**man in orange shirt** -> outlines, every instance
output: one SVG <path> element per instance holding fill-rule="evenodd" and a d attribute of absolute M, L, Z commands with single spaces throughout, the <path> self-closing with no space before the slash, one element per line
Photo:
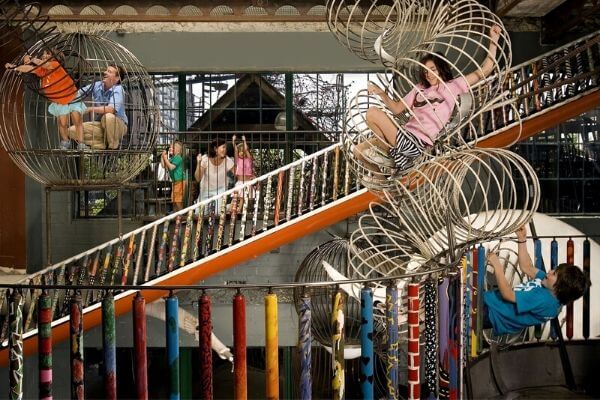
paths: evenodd
<path fill-rule="evenodd" d="M 88 148 L 83 141 L 83 131 L 82 114 L 86 112 L 86 105 L 81 101 L 73 101 L 76 99 L 78 90 L 73 80 L 57 60 L 51 51 L 44 48 L 41 59 L 33 58 L 29 55 L 25 55 L 22 60 L 24 64 L 18 65 L 7 63 L 4 68 L 16 70 L 21 73 L 30 73 L 34 74 L 40 78 L 40 84 L 41 94 L 47 98 L 51 103 L 48 108 L 48 112 L 57 118 L 60 137 L 60 149 L 65 150 L 70 149 L 71 143 L 68 132 L 70 117 L 76 128 L 76 138 L 79 150 L 84 150 Z"/>

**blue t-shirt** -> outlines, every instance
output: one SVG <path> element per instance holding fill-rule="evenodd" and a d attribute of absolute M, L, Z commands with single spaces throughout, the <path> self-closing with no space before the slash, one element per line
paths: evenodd
<path fill-rule="evenodd" d="M 494 330 L 494 333 L 499 335 L 516 332 L 526 327 L 537 325 L 554 318 L 558 315 L 561 306 L 559 302 L 549 289 L 542 286 L 542 281 L 547 276 L 544 271 L 539 270 L 536 275 L 535 279 L 526 282 L 515 286 L 514 289 L 516 302 L 514 303 L 502 299 L 500 292 L 496 290 L 484 292 L 484 301 L 488 309 L 488 316 Z"/>
<path fill-rule="evenodd" d="M 125 113 L 124 100 L 124 92 L 121 84 L 117 84 L 105 91 L 101 81 L 98 81 L 86 86 L 80 90 L 79 95 L 82 93 L 87 93 L 91 89 L 91 93 L 94 103 L 101 105 L 109 105 L 115 108 L 115 115 L 119 118 L 126 124 L 128 124 L 128 119 Z M 98 119 L 102 117 L 99 115 Z"/>

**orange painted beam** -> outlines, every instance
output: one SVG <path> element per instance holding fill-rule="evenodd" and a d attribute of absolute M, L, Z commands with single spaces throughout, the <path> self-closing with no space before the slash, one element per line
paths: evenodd
<path fill-rule="evenodd" d="M 368 208 L 369 204 L 377 199 L 376 195 L 364 190 L 318 209 L 314 213 L 303 216 L 258 235 L 253 239 L 249 239 L 223 251 L 223 254 L 215 254 L 175 271 L 169 276 L 161 277 L 151 282 L 155 284 L 166 285 L 191 285 L 212 275 L 230 268 L 250 259 L 255 258 L 276 248 L 323 229 L 333 224 L 344 220 Z M 115 295 L 115 312 L 117 316 L 130 312 L 135 292 L 124 295 Z M 87 330 L 101 324 L 101 311 L 99 307 L 84 313 L 83 318 L 84 329 Z M 67 320 L 52 327 L 52 335 L 54 344 L 69 339 L 69 324 Z M 37 334 L 24 339 L 24 352 L 26 356 L 37 352 L 38 341 Z M 144 297 L 148 303 L 166 295 L 166 291 L 156 290 L 143 291 Z M 2 349 L 0 353 L 0 367 L 8 365 L 8 349 Z"/>

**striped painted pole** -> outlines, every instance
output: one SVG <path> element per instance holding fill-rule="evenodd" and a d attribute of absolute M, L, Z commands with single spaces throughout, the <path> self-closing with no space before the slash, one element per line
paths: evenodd
<path fill-rule="evenodd" d="M 166 330 L 167 359 L 169 370 L 169 400 L 180 400 L 179 366 L 179 332 L 178 309 L 179 308 L 178 299 L 172 292 L 165 300 Z"/>
<path fill-rule="evenodd" d="M 583 314 L 582 319 L 583 323 L 582 328 L 582 332 L 584 339 L 588 339 L 590 335 L 590 295 L 589 289 L 584 293 L 583 298 L 582 310 Z M 591 251 L 590 246 L 590 242 L 588 238 L 586 238 L 583 243 L 583 258 L 582 265 L 584 274 L 589 283 L 591 277 L 590 272 L 590 257 Z"/>
<path fill-rule="evenodd" d="M 551 269 L 554 270 L 557 268 L 558 264 L 558 243 L 556 239 L 553 239 L 550 244 L 551 252 L 550 259 Z M 550 335 L 553 340 L 556 340 L 558 337 L 556 330 L 553 324 L 551 324 L 551 328 Z"/>
<path fill-rule="evenodd" d="M 471 320 L 472 316 L 471 312 L 472 304 L 472 252 L 466 252 L 466 273 L 464 285 L 465 285 L 464 308 L 464 341 L 463 346 L 464 352 L 463 352 L 465 360 L 468 360 L 470 355 L 471 349 L 472 332 L 471 331 L 472 324 Z"/>
<path fill-rule="evenodd" d="M 339 288 L 333 296 L 333 304 L 331 324 L 332 330 L 332 378 L 333 400 L 340 400 L 345 398 L 345 377 L 344 346 L 345 342 L 344 337 L 344 326 L 345 318 L 344 314 L 345 300 L 345 294 Z"/>
<path fill-rule="evenodd" d="M 20 290 L 13 290 L 10 298 L 9 307 L 8 323 L 9 329 L 8 343 L 9 349 L 9 399 L 14 400 L 19 400 L 23 399 L 23 369 L 24 365 L 23 354 L 23 298 Z"/>
<path fill-rule="evenodd" d="M 482 294 L 485 287 L 486 263 L 486 250 L 481 244 L 478 249 L 478 262 L 479 266 L 478 283 L 478 287 Z M 478 334 L 477 349 L 477 354 L 481 353 L 483 346 L 483 336 L 482 332 L 483 328 L 483 315 L 481 311 L 483 310 L 483 294 L 478 297 L 478 310 L 480 311 L 477 316 L 477 330 Z"/>
<path fill-rule="evenodd" d="M 477 320 L 479 288 L 478 287 L 478 279 L 479 265 L 478 250 L 475 246 L 472 251 L 471 259 L 472 265 L 472 295 L 471 318 L 470 325 L 471 323 L 471 351 L 470 353 L 471 357 L 477 357 L 478 341 Z"/>
<path fill-rule="evenodd" d="M 449 398 L 450 393 L 449 380 L 449 371 L 450 367 L 449 362 L 449 327 L 450 323 L 449 308 L 449 277 L 444 277 L 441 281 L 438 288 L 438 307 L 439 323 L 438 327 L 439 363 L 439 387 L 438 389 L 440 398 Z"/>
<path fill-rule="evenodd" d="M 247 399 L 247 383 L 246 344 L 246 317 L 245 298 L 239 291 L 233 298 L 233 324 L 234 346 L 234 398 L 237 400 L 243 400 Z"/>
<path fill-rule="evenodd" d="M 211 310 L 211 300 L 209 296 L 204 293 L 200 295 L 198 302 L 199 304 L 198 310 L 199 330 L 199 364 L 203 368 L 199 368 L 200 380 L 200 395 L 202 399 L 213 399 L 213 366 L 211 340 L 212 331 Z"/>
<path fill-rule="evenodd" d="M 543 271 L 544 269 L 543 265 L 542 252 L 542 244 L 540 239 L 534 239 L 534 264 L 537 270 Z M 543 324 L 537 324 L 534 329 L 534 335 L 537 340 L 541 340 L 542 334 Z"/>
<path fill-rule="evenodd" d="M 398 328 L 398 290 L 395 282 L 391 282 L 386 289 L 386 316 L 387 338 L 386 378 L 387 394 L 387 399 L 392 400 L 398 399 L 398 347 L 399 343 Z"/>
<path fill-rule="evenodd" d="M 275 293 L 270 293 L 265 296 L 265 308 L 266 356 L 266 399 L 279 399 L 279 368 L 278 361 L 279 357 L 278 336 L 278 309 L 277 297 Z"/>
<path fill-rule="evenodd" d="M 361 321 L 360 336 L 361 348 L 360 379 L 362 394 L 364 399 L 374 399 L 374 360 L 373 337 L 373 289 L 364 286 L 361 290 Z"/>
<path fill-rule="evenodd" d="M 133 332 L 134 344 L 135 380 L 137 400 L 148 400 L 147 354 L 147 332 L 145 306 L 145 300 L 139 291 L 133 301 Z"/>
<path fill-rule="evenodd" d="M 84 364 L 83 341 L 83 329 L 82 300 L 80 291 L 78 289 L 71 300 L 70 309 L 70 349 L 71 371 L 71 399 L 83 400 L 85 398 L 84 383 Z"/>
<path fill-rule="evenodd" d="M 573 302 L 570 302 L 566 308 L 567 313 L 566 316 L 566 335 L 569 340 L 573 338 Z M 574 264 L 574 241 L 570 238 L 567 242 L 567 258 L 566 262 L 569 264 Z"/>
<path fill-rule="evenodd" d="M 303 400 L 310 400 L 312 397 L 311 356 L 312 349 L 311 314 L 311 307 L 312 309 L 311 298 L 307 295 L 303 295 L 301 299 L 299 317 L 299 347 L 301 372 L 300 379 L 300 398 Z"/>
<path fill-rule="evenodd" d="M 53 398 L 52 393 L 52 338 L 51 324 L 52 320 L 51 311 L 51 299 L 47 290 L 43 290 L 38 299 L 38 349 L 39 397 L 40 400 L 50 400 Z"/>
<path fill-rule="evenodd" d="M 448 342 L 449 354 L 448 358 L 449 362 L 449 382 L 450 394 L 449 399 L 454 400 L 459 399 L 459 367 L 458 363 L 459 347 L 459 343 L 460 337 L 459 333 L 460 309 L 460 276 L 455 276 L 450 279 L 448 291 L 449 305 L 449 319 Z"/>
<path fill-rule="evenodd" d="M 420 306 L 419 299 L 419 283 L 408 283 L 408 335 L 407 354 L 408 358 L 407 362 L 408 372 L 408 399 L 420 399 L 420 364 L 419 341 L 419 310 Z"/>
<path fill-rule="evenodd" d="M 102 330 L 103 342 L 104 364 L 104 376 L 105 396 L 107 400 L 117 400 L 116 370 L 116 352 L 115 329 L 115 309 L 114 298 L 111 293 L 107 293 L 102 302 Z"/>
<path fill-rule="evenodd" d="M 425 323 L 424 337 L 425 343 L 425 375 L 426 383 L 430 398 L 435 398 L 437 394 L 437 384 L 438 380 L 437 373 L 438 364 L 437 357 L 437 328 L 436 289 L 437 285 L 433 279 L 426 281 L 424 288 L 424 301 Z"/>

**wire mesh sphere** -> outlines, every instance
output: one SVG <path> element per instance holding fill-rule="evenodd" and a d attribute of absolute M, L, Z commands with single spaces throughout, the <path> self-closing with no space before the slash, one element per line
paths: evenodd
<path fill-rule="evenodd" d="M 352 268 L 348 262 L 348 241 L 344 239 L 335 239 L 319 246 L 305 257 L 296 273 L 295 282 L 323 282 L 336 280 L 330 274 L 338 274 L 348 279 L 376 278 L 380 275 L 367 274 L 368 270 L 360 271 Z M 332 300 L 337 288 L 332 286 L 311 288 L 306 290 L 310 295 L 312 307 L 311 311 L 312 319 L 312 332 L 315 339 L 325 346 L 331 346 L 333 331 L 331 326 L 332 310 Z M 354 346 L 359 346 L 360 342 L 359 336 L 361 321 L 360 301 L 359 296 L 348 295 L 344 310 L 345 318 L 345 341 L 347 348 Z M 302 289 L 294 289 L 294 300 L 299 313 L 302 293 Z M 374 321 L 374 332 L 383 331 L 383 325 L 378 321 Z M 327 271 L 326 266 L 334 270 Z M 356 286 L 360 293 L 360 285 Z"/>
<path fill-rule="evenodd" d="M 0 127 L 0 141 L 12 160 L 27 174 L 44 185 L 53 186 L 116 186 L 125 183 L 136 175 L 146 166 L 158 132 L 158 111 L 152 79 L 137 58 L 121 45 L 103 36 L 76 32 L 62 34 L 54 33 L 37 42 L 27 50 L 26 54 L 15 59 L 0 81 L 0 113 L 3 117 L 3 123 Z"/>
<path fill-rule="evenodd" d="M 507 235 L 530 220 L 538 206 L 540 198 L 539 182 L 534 170 L 523 158 L 507 150 L 499 149 L 468 149 L 428 161 L 401 180 L 394 183 L 394 190 L 386 190 L 380 194 L 384 204 L 370 206 L 370 212 L 359 219 L 358 228 L 351 236 L 351 253 L 349 261 L 355 269 L 364 270 L 370 268 L 383 275 L 425 271 L 440 262 L 442 258 L 458 260 L 466 247 L 475 243 Z M 354 246 L 353 243 L 361 243 L 361 247 Z"/>

